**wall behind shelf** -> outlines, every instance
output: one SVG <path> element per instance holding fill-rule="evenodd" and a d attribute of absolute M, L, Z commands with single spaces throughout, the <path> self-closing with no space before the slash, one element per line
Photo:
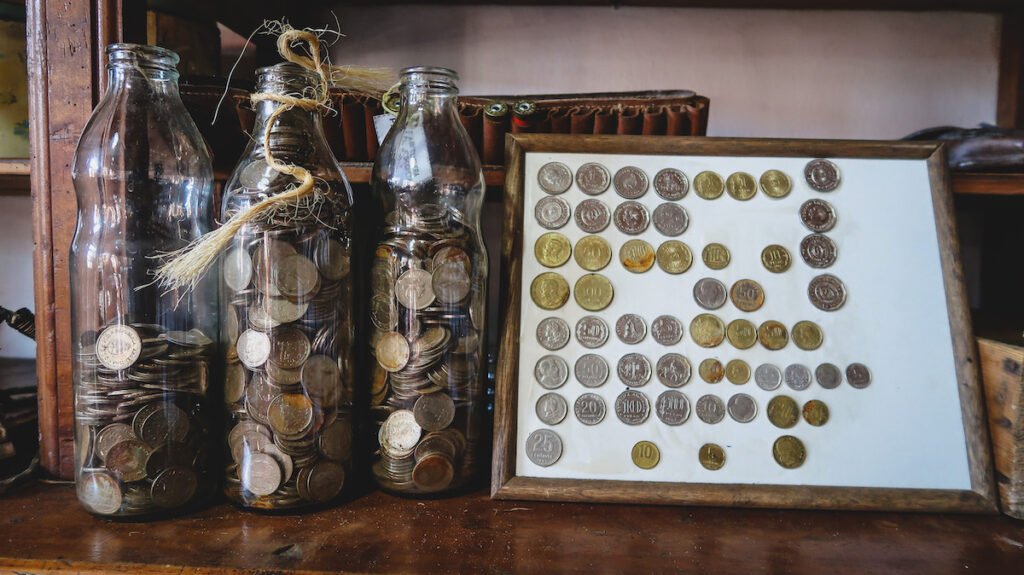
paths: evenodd
<path fill-rule="evenodd" d="M 0 305 L 13 310 L 24 307 L 34 310 L 32 255 L 33 246 L 31 200 L 29 196 L 0 196 Z M 0 357 L 35 358 L 35 343 L 5 325 L 0 325 Z"/>

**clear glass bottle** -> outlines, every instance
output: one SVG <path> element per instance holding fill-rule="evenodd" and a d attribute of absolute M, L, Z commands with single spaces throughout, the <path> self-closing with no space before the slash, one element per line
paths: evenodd
<path fill-rule="evenodd" d="M 223 260 L 222 340 L 227 356 L 223 396 L 228 409 L 226 495 L 238 505 L 263 510 L 285 510 L 326 504 L 339 497 L 350 469 L 352 448 L 352 399 L 353 283 L 351 269 L 353 199 L 351 189 L 324 136 L 320 112 L 294 108 L 281 114 L 270 128 L 269 149 L 275 160 L 308 169 L 316 181 L 316 192 L 243 226 Z M 223 222 L 259 201 L 299 186 L 294 177 L 277 172 L 266 163 L 263 131 L 279 103 L 258 102 L 254 137 L 227 184 L 223 210 Z M 283 63 L 259 70 L 257 92 L 295 96 L 311 93 L 318 86 L 316 74 L 293 64 Z"/>
<path fill-rule="evenodd" d="M 178 95 L 177 55 L 163 48 L 118 43 L 107 47 L 108 88 L 83 131 L 73 162 L 72 174 L 78 201 L 78 224 L 72 245 L 70 262 L 75 420 L 75 470 L 78 498 L 88 511 L 103 516 L 131 516 L 185 509 L 212 493 L 218 480 L 210 470 L 210 407 L 207 403 L 219 309 L 216 281 L 203 281 L 192 291 L 167 291 L 153 284 L 157 255 L 180 249 L 212 228 L 212 163 L 201 136 Z"/>
<path fill-rule="evenodd" d="M 466 485 L 482 464 L 477 451 L 485 439 L 486 404 L 485 399 L 484 311 L 486 298 L 487 256 L 479 225 L 484 183 L 480 159 L 457 115 L 457 73 L 443 68 L 421 67 L 404 69 L 401 76 L 401 110 L 378 153 L 371 178 L 376 205 L 383 220 L 370 266 L 369 339 L 372 355 L 369 361 L 370 411 L 379 427 L 376 434 L 378 446 L 372 469 L 379 486 L 397 494 L 419 495 L 452 492 Z"/>

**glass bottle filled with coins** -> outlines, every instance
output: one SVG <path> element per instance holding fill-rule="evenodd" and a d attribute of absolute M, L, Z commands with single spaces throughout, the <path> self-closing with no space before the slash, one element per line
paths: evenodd
<path fill-rule="evenodd" d="M 453 492 L 466 484 L 485 463 L 478 452 L 485 438 L 486 410 L 484 399 L 484 319 L 487 259 L 479 224 L 484 185 L 480 160 L 457 114 L 457 73 L 448 69 L 421 67 L 403 70 L 401 80 L 401 111 L 379 151 L 373 173 L 375 207 L 383 220 L 370 266 L 369 337 L 369 394 L 377 441 L 372 470 L 377 483 L 387 491 L 410 496 Z"/>
<path fill-rule="evenodd" d="M 252 219 L 240 229 L 222 260 L 222 307 L 221 336 L 226 352 L 223 399 L 228 411 L 225 493 L 230 500 L 244 507 L 274 511 L 324 505 L 338 498 L 349 476 L 352 450 L 353 306 L 351 189 L 325 139 L 319 111 L 294 107 L 272 117 L 279 105 L 273 100 L 258 101 L 254 134 L 262 134 L 270 121 L 269 139 L 254 138 L 227 184 L 223 210 L 224 221 L 265 199 L 298 187 L 294 177 L 279 172 L 267 164 L 267 153 L 280 162 L 305 168 L 315 179 L 316 192 Z M 277 96 L 311 93 L 319 84 L 316 74 L 288 62 L 259 70 L 257 92 Z"/>

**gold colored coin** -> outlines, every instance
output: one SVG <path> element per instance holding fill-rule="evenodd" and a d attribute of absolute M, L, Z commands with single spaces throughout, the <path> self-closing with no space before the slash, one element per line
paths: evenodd
<path fill-rule="evenodd" d="M 796 323 L 792 329 L 792 339 L 796 346 L 803 350 L 814 350 L 819 348 L 823 342 L 823 333 L 820 327 L 815 323 L 807 320 L 803 320 Z"/>
<path fill-rule="evenodd" d="M 531 285 L 531 297 L 534 303 L 539 307 L 543 309 L 550 310 L 558 309 L 564 305 L 568 299 L 569 295 L 569 286 L 565 278 L 558 274 L 553 272 L 546 272 L 537 276 L 533 281 Z"/>
<path fill-rule="evenodd" d="M 750 279 L 742 279 L 734 283 L 730 291 L 730 296 L 735 306 L 739 309 L 746 312 L 752 312 L 762 307 L 765 297 L 764 290 L 758 282 Z"/>
<path fill-rule="evenodd" d="M 783 246 L 777 244 L 773 244 L 764 248 L 761 255 L 761 259 L 762 263 L 767 270 L 773 273 L 782 273 L 786 271 L 791 267 L 792 259 L 790 252 Z"/>
<path fill-rule="evenodd" d="M 786 435 L 781 437 L 776 440 L 773 446 L 773 456 L 777 463 L 781 466 L 788 469 L 794 469 L 800 467 L 806 459 L 806 449 L 802 441 L 793 436 Z"/>
<path fill-rule="evenodd" d="M 563 265 L 569 260 L 572 251 L 572 247 L 571 243 L 567 237 L 557 232 L 549 232 L 540 236 L 535 243 L 535 255 L 538 261 L 543 265 L 550 268 L 556 268 Z"/>
<path fill-rule="evenodd" d="M 820 427 L 826 424 L 829 419 L 830 414 L 829 409 L 825 403 L 819 400 L 810 400 L 804 404 L 802 412 L 805 420 L 811 425 Z"/>
<path fill-rule="evenodd" d="M 588 235 L 579 240 L 576 244 L 574 252 L 574 257 L 578 265 L 582 268 L 588 271 L 598 271 L 604 268 L 610 263 L 612 255 L 612 249 L 610 245 L 604 238 L 594 235 Z"/>
<path fill-rule="evenodd" d="M 725 371 L 725 376 L 732 384 L 741 385 L 749 381 L 751 374 L 750 366 L 745 361 L 738 359 L 733 359 L 726 364 Z"/>
<path fill-rule="evenodd" d="M 773 198 L 782 198 L 788 195 L 792 189 L 792 180 L 783 172 L 776 169 L 770 169 L 763 173 L 759 179 L 761 188 L 766 195 Z"/>
<path fill-rule="evenodd" d="M 761 343 L 766 349 L 775 351 L 783 349 L 788 344 L 788 332 L 786 326 L 779 322 L 774 320 L 769 320 L 762 323 L 758 330 L 758 336 Z"/>
<path fill-rule="evenodd" d="M 706 200 L 714 200 L 721 196 L 725 187 L 724 181 L 720 175 L 711 171 L 702 171 L 696 175 L 693 181 L 693 186 L 695 191 L 698 196 Z"/>
<path fill-rule="evenodd" d="M 800 408 L 796 401 L 789 397 L 784 395 L 780 395 L 771 399 L 768 404 L 767 409 L 768 417 L 771 423 L 777 427 L 787 429 L 795 426 L 799 419 L 800 415 Z"/>
<path fill-rule="evenodd" d="M 702 446 L 699 451 L 699 461 L 704 468 L 714 471 L 722 468 L 726 461 L 725 450 L 717 444 L 709 443 Z"/>
<path fill-rule="evenodd" d="M 757 327 L 751 322 L 745 319 L 736 319 L 729 323 L 727 327 L 726 334 L 729 341 L 732 345 L 738 349 L 748 349 L 756 343 L 758 338 L 758 334 Z"/>
<path fill-rule="evenodd" d="M 690 248 L 682 242 L 675 240 L 668 240 L 660 245 L 656 253 L 656 260 L 660 268 L 667 273 L 674 274 L 680 274 L 686 271 L 691 267 L 693 257 Z"/>
<path fill-rule="evenodd" d="M 655 444 L 649 441 L 639 441 L 633 447 L 631 453 L 632 460 L 635 465 L 642 469 L 651 469 L 657 466 L 660 461 L 660 450 Z"/>
<path fill-rule="evenodd" d="M 706 313 L 697 315 L 691 322 L 690 327 L 690 332 L 693 339 L 700 346 L 709 348 L 719 346 L 725 338 L 725 326 L 722 320 L 715 315 Z"/>
<path fill-rule="evenodd" d="M 620 261 L 627 270 L 636 273 L 642 273 L 648 271 L 654 264 L 656 255 L 653 246 L 644 240 L 637 239 L 633 239 L 624 243 L 620 249 L 619 255 Z"/>
<path fill-rule="evenodd" d="M 735 172 L 729 176 L 726 182 L 726 188 L 730 196 L 741 201 L 747 201 L 755 196 L 757 189 L 757 185 L 754 179 L 750 174 L 743 172 Z"/>
<path fill-rule="evenodd" d="M 725 375 L 725 371 L 723 366 L 719 360 L 712 358 L 708 358 L 701 361 L 699 365 L 699 374 L 702 379 L 708 383 L 719 383 Z"/>
<path fill-rule="evenodd" d="M 602 275 L 592 273 L 583 275 L 575 284 L 574 295 L 577 303 L 586 310 L 591 311 L 599 311 L 608 307 L 612 301 L 614 296 L 614 290 L 610 281 Z"/>
<path fill-rule="evenodd" d="M 706 266 L 717 271 L 723 269 L 729 265 L 731 259 L 731 255 L 727 247 L 719 243 L 710 243 L 702 251 L 702 258 Z"/>

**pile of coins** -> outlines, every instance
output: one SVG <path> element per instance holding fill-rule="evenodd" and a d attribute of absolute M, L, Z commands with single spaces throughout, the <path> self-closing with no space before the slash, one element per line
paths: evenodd
<path fill-rule="evenodd" d="M 159 325 L 134 323 L 109 325 L 100 331 L 85 334 L 76 355 L 78 381 L 75 390 L 76 443 L 78 463 L 77 493 L 80 500 L 89 511 L 102 515 L 138 515 L 185 507 L 210 491 L 214 481 L 209 475 L 210 452 L 206 414 L 206 397 L 213 341 L 200 330 L 174 331 Z"/>

